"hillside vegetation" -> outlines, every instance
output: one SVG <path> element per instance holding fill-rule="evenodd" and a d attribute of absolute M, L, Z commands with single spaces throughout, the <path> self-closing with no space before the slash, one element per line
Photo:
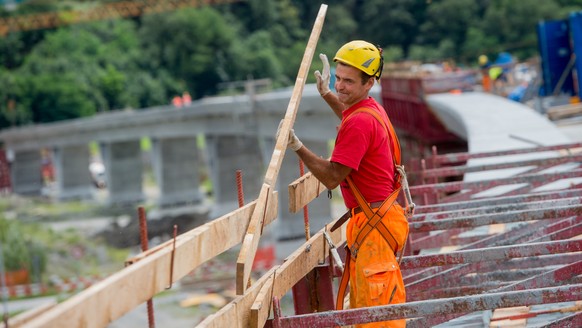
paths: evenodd
<path fill-rule="evenodd" d="M 51 29 L 14 32 L 0 39 L 0 129 L 25 124 L 50 122 L 93 115 L 100 112 L 129 108 L 138 109 L 168 104 L 172 97 L 188 91 L 194 99 L 222 93 L 224 83 L 249 79 L 270 78 L 275 88 L 294 84 L 308 36 L 321 3 L 309 0 L 248 0 L 225 4 L 186 9 L 125 19 L 115 19 L 69 25 Z M 332 56 L 340 45 L 352 39 L 364 39 L 384 47 L 386 62 L 407 59 L 429 62 L 452 59 L 457 65 L 476 66 L 478 55 L 487 54 L 492 58 L 501 51 L 511 52 L 517 59 L 526 59 L 537 55 L 536 25 L 540 20 L 565 19 L 570 12 L 582 10 L 582 0 L 365 0 L 330 0 L 324 27 L 317 50 Z M 49 11 L 86 10 L 110 1 L 79 1 L 23 0 L 15 11 L 0 10 L 0 16 L 17 16 Z M 320 67 L 319 61 L 314 59 L 312 71 Z"/>

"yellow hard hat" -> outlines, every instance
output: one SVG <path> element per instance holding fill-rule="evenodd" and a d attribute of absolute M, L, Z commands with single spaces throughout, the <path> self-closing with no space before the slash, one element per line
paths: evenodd
<path fill-rule="evenodd" d="M 487 61 L 489 61 L 487 56 L 485 55 L 480 55 L 478 58 L 479 65 L 483 66 L 489 62 Z"/>
<path fill-rule="evenodd" d="M 374 76 L 378 81 L 380 78 L 382 73 L 383 63 L 382 53 L 381 49 L 368 42 L 360 40 L 356 40 L 347 43 L 338 50 L 334 58 L 334 61 L 343 63 L 356 68 L 371 76 Z"/>

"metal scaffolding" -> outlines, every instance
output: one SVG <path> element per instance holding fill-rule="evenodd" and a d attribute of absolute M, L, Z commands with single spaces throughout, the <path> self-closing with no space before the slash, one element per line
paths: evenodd
<path fill-rule="evenodd" d="M 323 327 L 407 318 L 407 327 L 426 327 L 451 325 L 477 327 L 493 325 L 498 328 L 520 319 L 523 327 L 574 327 L 582 325 L 581 305 L 575 301 L 581 301 L 582 245 L 582 196 L 581 143 L 484 153 L 461 153 L 437 155 L 435 150 L 430 158 L 422 160 L 421 170 L 409 174 L 415 183 L 411 190 L 417 204 L 416 213 L 411 221 L 407 255 L 403 259 L 401 265 L 407 292 L 407 303 L 403 304 L 335 311 L 331 308 L 323 312 L 282 316 L 276 299 L 274 305 L 274 317 L 270 323 L 273 327 Z M 467 181 L 460 180 L 467 173 L 493 171 L 513 168 L 526 168 L 522 173 L 507 177 Z M 507 186 L 518 186 L 488 197 L 484 192 Z M 468 160 L 487 158 L 494 163 L 467 165 Z M 554 189 L 547 187 L 558 181 L 565 181 L 566 188 Z M 519 159 L 519 154 L 528 154 L 529 159 Z M 512 161 L 505 160 L 503 156 L 515 156 Z"/>

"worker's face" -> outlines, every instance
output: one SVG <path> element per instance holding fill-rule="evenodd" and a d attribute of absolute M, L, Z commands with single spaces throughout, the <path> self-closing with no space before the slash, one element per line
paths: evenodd
<path fill-rule="evenodd" d="M 368 93 L 374 83 L 374 79 L 369 79 L 366 83 L 362 84 L 362 75 L 361 71 L 351 66 L 338 63 L 335 74 L 336 78 L 335 87 L 339 100 L 348 108 L 360 101 L 368 97 Z"/>

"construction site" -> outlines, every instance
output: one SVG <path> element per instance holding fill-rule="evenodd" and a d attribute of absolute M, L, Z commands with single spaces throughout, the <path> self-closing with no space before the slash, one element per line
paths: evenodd
<path fill-rule="evenodd" d="M 121 327 L 118 320 L 141 306 L 149 327 L 156 327 L 156 296 L 187 280 L 203 291 L 214 290 L 190 301 L 194 304 L 214 304 L 214 312 L 189 327 L 338 327 L 406 318 L 406 327 L 582 327 L 582 104 L 556 91 L 577 83 L 569 77 L 582 59 L 566 60 L 546 87 L 554 97 L 541 100 L 526 92 L 521 102 L 482 89 L 474 71 L 412 72 L 409 66 L 384 65 L 384 74 L 371 95 L 383 105 L 401 141 L 407 183 L 397 201 L 409 210 L 409 235 L 399 263 L 405 283 L 406 303 L 364 308 L 335 310 L 339 283 L 346 259 L 346 225 L 332 229 L 346 209 L 336 204 L 320 216 L 317 207 L 332 194 L 300 163 L 293 173 L 285 172 L 284 157 L 296 157 L 287 148 L 287 137 L 291 129 L 307 135 L 308 128 L 326 144 L 335 137 L 335 122 L 320 124 L 317 109 L 323 106 L 315 87 L 306 83 L 329 6 L 322 4 L 311 29 L 294 87 L 284 93 L 254 94 L 222 104 L 219 100 L 193 103 L 200 116 L 191 119 L 182 109 L 151 114 L 151 121 L 179 122 L 203 131 L 221 131 L 212 116 L 228 117 L 227 108 L 252 103 L 249 116 L 259 110 L 265 122 L 249 118 L 264 135 L 271 137 L 265 169 L 258 174 L 259 185 L 246 190 L 241 178 L 248 170 L 229 167 L 227 182 L 221 184 L 222 192 L 237 199 L 235 207 L 225 201 L 220 214 L 183 233 L 174 224 L 171 238 L 148 248 L 148 212 L 142 205 L 134 209 L 139 219 L 141 253 L 125 261 L 125 267 L 64 300 L 39 306 L 4 320 L 4 327 Z M 0 136 L 5 146 L 18 154 L 57 144 L 62 132 L 80 126 L 88 136 L 93 128 L 90 122 L 3 131 Z M 273 225 L 284 231 L 290 223 L 281 219 L 282 212 L 303 216 L 294 226 L 304 228 L 305 238 L 294 242 L 290 254 L 262 266 L 258 261 L 265 232 Z M 165 202 L 175 204 L 183 201 L 176 193 L 192 198 L 199 197 L 197 184 L 184 191 L 171 188 L 171 178 L 167 178 Z M 246 112 L 233 115 L 244 124 L 236 133 L 247 137 Z M 234 295 L 218 297 L 220 287 L 235 285 Z M 572 15 L 570 22 L 572 31 L 582 32 L 582 21 Z M 84 192 L 61 183 L 61 196 Z M 117 195 L 139 198 L 119 187 Z M 0 34 L 6 33 L 14 21 L 0 28 Z M 10 175 L 8 167 L 0 167 L 0 175 Z M 283 115 L 271 108 L 286 105 Z M 12 173 L 13 190 L 20 179 Z M 290 183 L 280 178 L 298 175 Z M 280 120 L 280 136 L 274 134 Z M 544 76 L 539 72 L 538 88 Z M 149 127 L 146 117 L 140 123 Z"/>

